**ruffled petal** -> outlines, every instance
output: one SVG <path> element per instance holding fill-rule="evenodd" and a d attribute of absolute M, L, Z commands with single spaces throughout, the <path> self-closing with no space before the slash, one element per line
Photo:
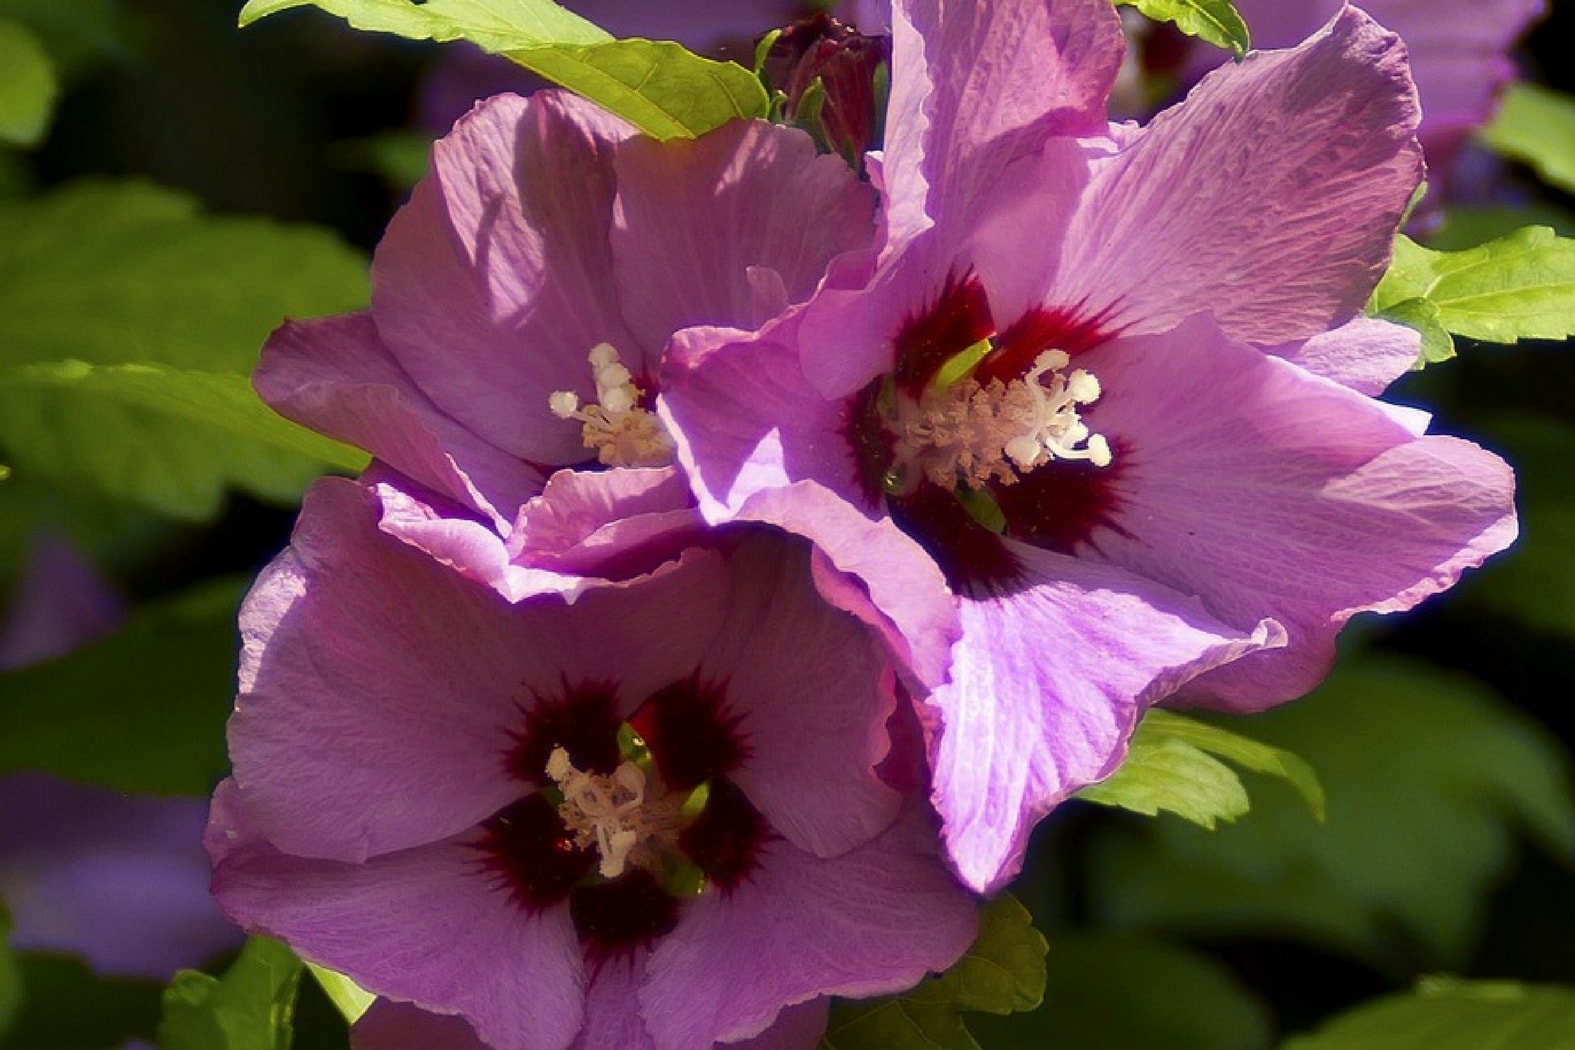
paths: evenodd
<path fill-rule="evenodd" d="M 783 1008 L 827 995 L 866 997 L 907 989 L 932 970 L 944 970 L 966 950 L 977 930 L 977 907 L 935 857 L 932 819 L 915 807 L 879 839 L 833 860 L 822 860 L 780 841 L 766 846 L 759 871 L 730 895 L 711 894 L 695 899 L 680 925 L 654 950 L 639 997 L 648 1027 L 659 1050 L 675 1050 L 747 1038 L 765 1031 Z"/>
<path fill-rule="evenodd" d="M 1114 479 L 1112 525 L 1091 537 L 1098 554 L 1177 590 L 1201 596 L 1213 614 L 1240 627 L 1273 616 L 1290 632 L 1286 648 L 1251 656 L 1196 683 L 1193 699 L 1211 692 L 1215 701 L 1240 710 L 1263 708 L 1307 692 L 1326 671 L 1338 629 L 1354 612 L 1401 610 L 1453 584 L 1462 572 L 1508 544 L 1516 533 L 1510 470 L 1498 457 L 1451 437 L 1418 437 L 1412 418 L 1331 381 L 1227 339 L 1201 316 L 1168 335 L 1119 341 L 1082 358 L 1104 387 L 1103 396 L 1087 415 L 1089 426 L 1108 437 L 1122 461 Z"/>
<path fill-rule="evenodd" d="M 428 1011 L 463 1014 L 486 1044 L 558 1050 L 568 1046 L 583 1021 L 584 967 L 567 904 L 531 915 L 517 905 L 483 864 L 483 854 L 465 839 L 453 839 L 356 863 L 305 859 L 280 852 L 259 835 L 250 820 L 246 794 L 226 780 L 215 795 L 206 841 L 214 866 L 213 892 L 224 910 L 246 930 L 283 939 L 304 958 L 347 974 L 371 992 L 410 1002 Z"/>
<path fill-rule="evenodd" d="M 1113 331 L 1150 332 L 1168 329 L 1199 309 L 1210 309 L 1231 336 L 1262 345 L 1279 345 L 1344 323 L 1360 311 L 1389 259 L 1394 230 L 1423 169 L 1414 134 L 1419 115 L 1402 43 L 1355 8 L 1346 7 L 1326 29 L 1292 51 L 1259 52 L 1209 75 L 1182 104 L 1160 114 L 1131 148 L 1101 167 L 1068 234 L 1060 271 L 1043 299 L 1051 305 L 1075 309 Z"/>
<path fill-rule="evenodd" d="M 542 472 L 484 440 L 436 406 L 399 365 L 381 339 L 371 315 L 365 312 L 305 322 L 288 322 L 273 333 L 265 347 L 253 381 L 261 398 L 284 417 L 362 449 L 426 486 L 493 519 L 499 527 L 506 528 L 519 504 L 541 490 Z"/>
<path fill-rule="evenodd" d="M 813 142 L 805 133 L 759 121 L 731 123 L 695 141 L 659 143 L 649 139 L 632 140 L 617 151 L 618 191 L 612 245 L 625 316 L 643 346 L 661 348 L 679 328 L 700 325 L 756 329 L 788 303 L 806 300 L 836 255 L 871 244 L 875 231 L 873 193 L 838 156 L 817 156 Z"/>
<path fill-rule="evenodd" d="M 542 91 L 527 100 L 504 94 L 477 107 L 434 147 L 432 171 L 392 221 L 373 259 L 373 314 L 392 355 L 436 405 L 488 442 L 532 463 L 559 465 L 586 460 L 577 424 L 554 417 L 547 405 L 551 393 L 567 389 L 588 398 L 595 394 L 587 353 L 602 341 L 617 347 L 637 377 L 646 366 L 644 351 L 622 323 L 609 237 L 615 186 L 611 153 L 631 130 L 590 104 L 560 92 Z"/>
<path fill-rule="evenodd" d="M 509 543 L 510 556 L 518 566 L 566 574 L 627 579 L 676 556 L 683 547 L 699 543 L 705 526 L 685 479 L 675 468 L 628 468 L 597 471 L 562 470 L 553 475 L 543 493 L 523 508 Z"/>
<path fill-rule="evenodd" d="M 1216 621 L 1199 602 L 1113 567 L 1011 543 L 1024 572 L 1021 585 L 1002 595 L 960 599 L 963 639 L 956 648 L 952 678 L 925 701 L 940 714 L 941 728 L 933 749 L 933 800 L 945 823 L 944 836 L 951 860 L 965 883 L 982 892 L 994 892 L 1020 869 L 1029 833 L 1040 818 L 1078 788 L 1109 775 L 1120 762 L 1142 710 L 1205 670 L 1284 641 L 1278 625 L 1265 620 L 1244 633 Z"/>
<path fill-rule="evenodd" d="M 932 222 L 966 227 L 1005 164 L 1037 151 L 1049 135 L 1084 135 L 1102 128 L 1105 102 L 1121 63 L 1125 48 L 1115 10 L 1097 0 L 1070 0 L 1052 5 L 1039 0 L 1000 0 L 988 3 L 952 4 L 905 0 L 894 5 L 892 79 L 884 153 L 888 226 L 896 243 L 905 241 Z"/>

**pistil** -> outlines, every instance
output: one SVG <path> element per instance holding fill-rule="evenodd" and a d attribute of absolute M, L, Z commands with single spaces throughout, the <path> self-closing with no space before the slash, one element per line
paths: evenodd
<path fill-rule="evenodd" d="M 1112 455 L 1105 437 L 1090 432 L 1077 409 L 1100 398 L 1099 380 L 1083 368 L 1066 373 L 1071 358 L 1061 350 L 1042 351 L 1026 375 L 1007 383 L 995 378 L 983 385 L 969 374 L 954 378 L 941 370 L 947 381 L 930 384 L 918 399 L 898 395 L 894 405 L 895 456 L 890 477 L 897 492 L 912 486 L 921 478 L 950 491 L 979 490 L 990 482 L 1012 485 L 1024 474 L 1052 460 L 1085 460 L 1100 468 L 1109 465 Z"/>
<path fill-rule="evenodd" d="M 648 779 L 646 771 L 634 762 L 624 761 L 607 776 L 581 771 L 574 766 L 565 748 L 557 747 L 550 754 L 545 770 L 564 796 L 558 812 L 568 830 L 575 835 L 575 845 L 584 850 L 594 847 L 599 858 L 598 871 L 604 878 L 615 879 L 632 866 L 660 874 L 663 855 L 672 849 L 678 831 L 679 806 Z"/>
<path fill-rule="evenodd" d="M 583 406 L 573 391 L 556 391 L 548 397 L 550 410 L 560 419 L 580 421 L 583 446 L 596 452 L 599 463 L 614 467 L 656 467 L 672 463 L 673 445 L 657 416 L 639 404 L 644 392 L 633 381 L 632 373 L 622 363 L 617 350 L 608 343 L 600 343 L 588 355 L 597 392 L 596 403 Z"/>

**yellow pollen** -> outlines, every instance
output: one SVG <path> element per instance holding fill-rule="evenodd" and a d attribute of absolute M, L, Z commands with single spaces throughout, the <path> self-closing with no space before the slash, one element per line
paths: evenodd
<path fill-rule="evenodd" d="M 970 376 L 942 388 L 928 387 L 919 399 L 896 398 L 894 478 L 912 478 L 917 475 L 952 492 L 960 485 L 977 490 L 992 480 L 1009 486 L 1024 474 L 1052 460 L 1085 460 L 1100 468 L 1109 465 L 1113 456 L 1105 437 L 1090 432 L 1079 416 L 1078 406 L 1093 403 L 1101 394 L 1098 380 L 1083 368 L 1064 373 L 1071 358 L 1059 349 L 1042 352 L 1025 375 L 1007 384 L 996 378 L 983 385 Z"/>
<path fill-rule="evenodd" d="M 632 382 L 632 373 L 622 364 L 616 348 L 601 342 L 588 355 L 597 392 L 597 403 L 582 407 L 578 396 L 570 391 L 554 391 L 548 398 L 549 409 L 560 419 L 580 421 L 583 446 L 597 452 L 599 462 L 608 466 L 639 467 L 665 466 L 672 462 L 673 446 L 658 417 L 639 405 L 642 390 Z"/>
<path fill-rule="evenodd" d="M 660 872 L 662 855 L 673 847 L 679 819 L 679 807 L 647 778 L 645 771 L 633 762 L 624 761 L 608 777 L 575 769 L 565 748 L 557 747 L 550 753 L 545 771 L 565 797 L 557 811 L 568 829 L 575 834 L 576 845 L 583 849 L 594 847 L 599 855 L 599 873 L 606 878 L 616 878 L 632 867 Z"/>

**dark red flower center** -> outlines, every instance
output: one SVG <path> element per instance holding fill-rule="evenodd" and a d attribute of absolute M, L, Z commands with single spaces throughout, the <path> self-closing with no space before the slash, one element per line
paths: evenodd
<path fill-rule="evenodd" d="M 871 504 L 885 506 L 895 522 L 932 554 L 957 594 L 999 593 L 1020 583 L 1021 563 L 1006 541 L 1007 537 L 1065 553 L 1089 542 L 1096 526 L 1113 526 L 1117 479 L 1127 450 L 1114 448 L 1095 426 L 1101 393 L 1097 380 L 1072 360 L 1108 339 L 1097 321 L 1046 308 L 1033 309 L 1003 328 L 992 315 L 984 287 L 974 274 L 948 277 L 931 304 L 908 318 L 896 333 L 893 372 L 873 381 L 851 399 L 844 436 L 853 452 L 859 486 Z"/>
<path fill-rule="evenodd" d="M 503 759 L 507 773 L 534 790 L 484 821 L 480 846 L 486 867 L 526 910 L 536 913 L 567 901 L 573 923 L 588 958 L 595 962 L 648 946 L 675 927 L 685 899 L 698 892 L 732 893 L 759 865 L 761 848 L 773 836 L 768 823 L 731 778 L 751 755 L 737 717 L 728 712 L 724 686 L 704 681 L 697 673 L 656 690 L 623 722 L 616 687 L 607 683 L 565 684 L 561 694 L 523 704 L 525 725 Z"/>

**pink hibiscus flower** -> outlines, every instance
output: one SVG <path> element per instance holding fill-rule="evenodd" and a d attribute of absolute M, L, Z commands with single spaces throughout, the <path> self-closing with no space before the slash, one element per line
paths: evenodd
<path fill-rule="evenodd" d="M 883 629 L 927 692 L 935 798 L 951 857 L 969 885 L 996 888 L 1018 869 L 1030 827 L 1069 792 L 1114 770 L 1143 708 L 1168 697 L 1250 711 L 1304 694 L 1328 669 L 1337 631 L 1356 612 L 1406 609 L 1513 539 L 1512 477 L 1501 460 L 1462 440 L 1424 435 L 1425 417 L 1371 398 L 1416 358 L 1414 332 L 1360 316 L 1421 170 L 1416 101 L 1399 39 L 1350 7 L 1296 49 L 1258 53 L 1208 76 L 1185 102 L 1142 129 L 1107 124 L 1104 104 L 1124 56 L 1119 18 L 1105 0 L 1013 0 L 981 5 L 909 0 L 895 7 L 891 106 L 877 175 L 890 242 L 872 272 L 835 274 L 807 303 L 751 333 L 711 326 L 678 334 L 658 405 L 708 522 L 766 521 L 815 541 L 824 589 Z"/>

